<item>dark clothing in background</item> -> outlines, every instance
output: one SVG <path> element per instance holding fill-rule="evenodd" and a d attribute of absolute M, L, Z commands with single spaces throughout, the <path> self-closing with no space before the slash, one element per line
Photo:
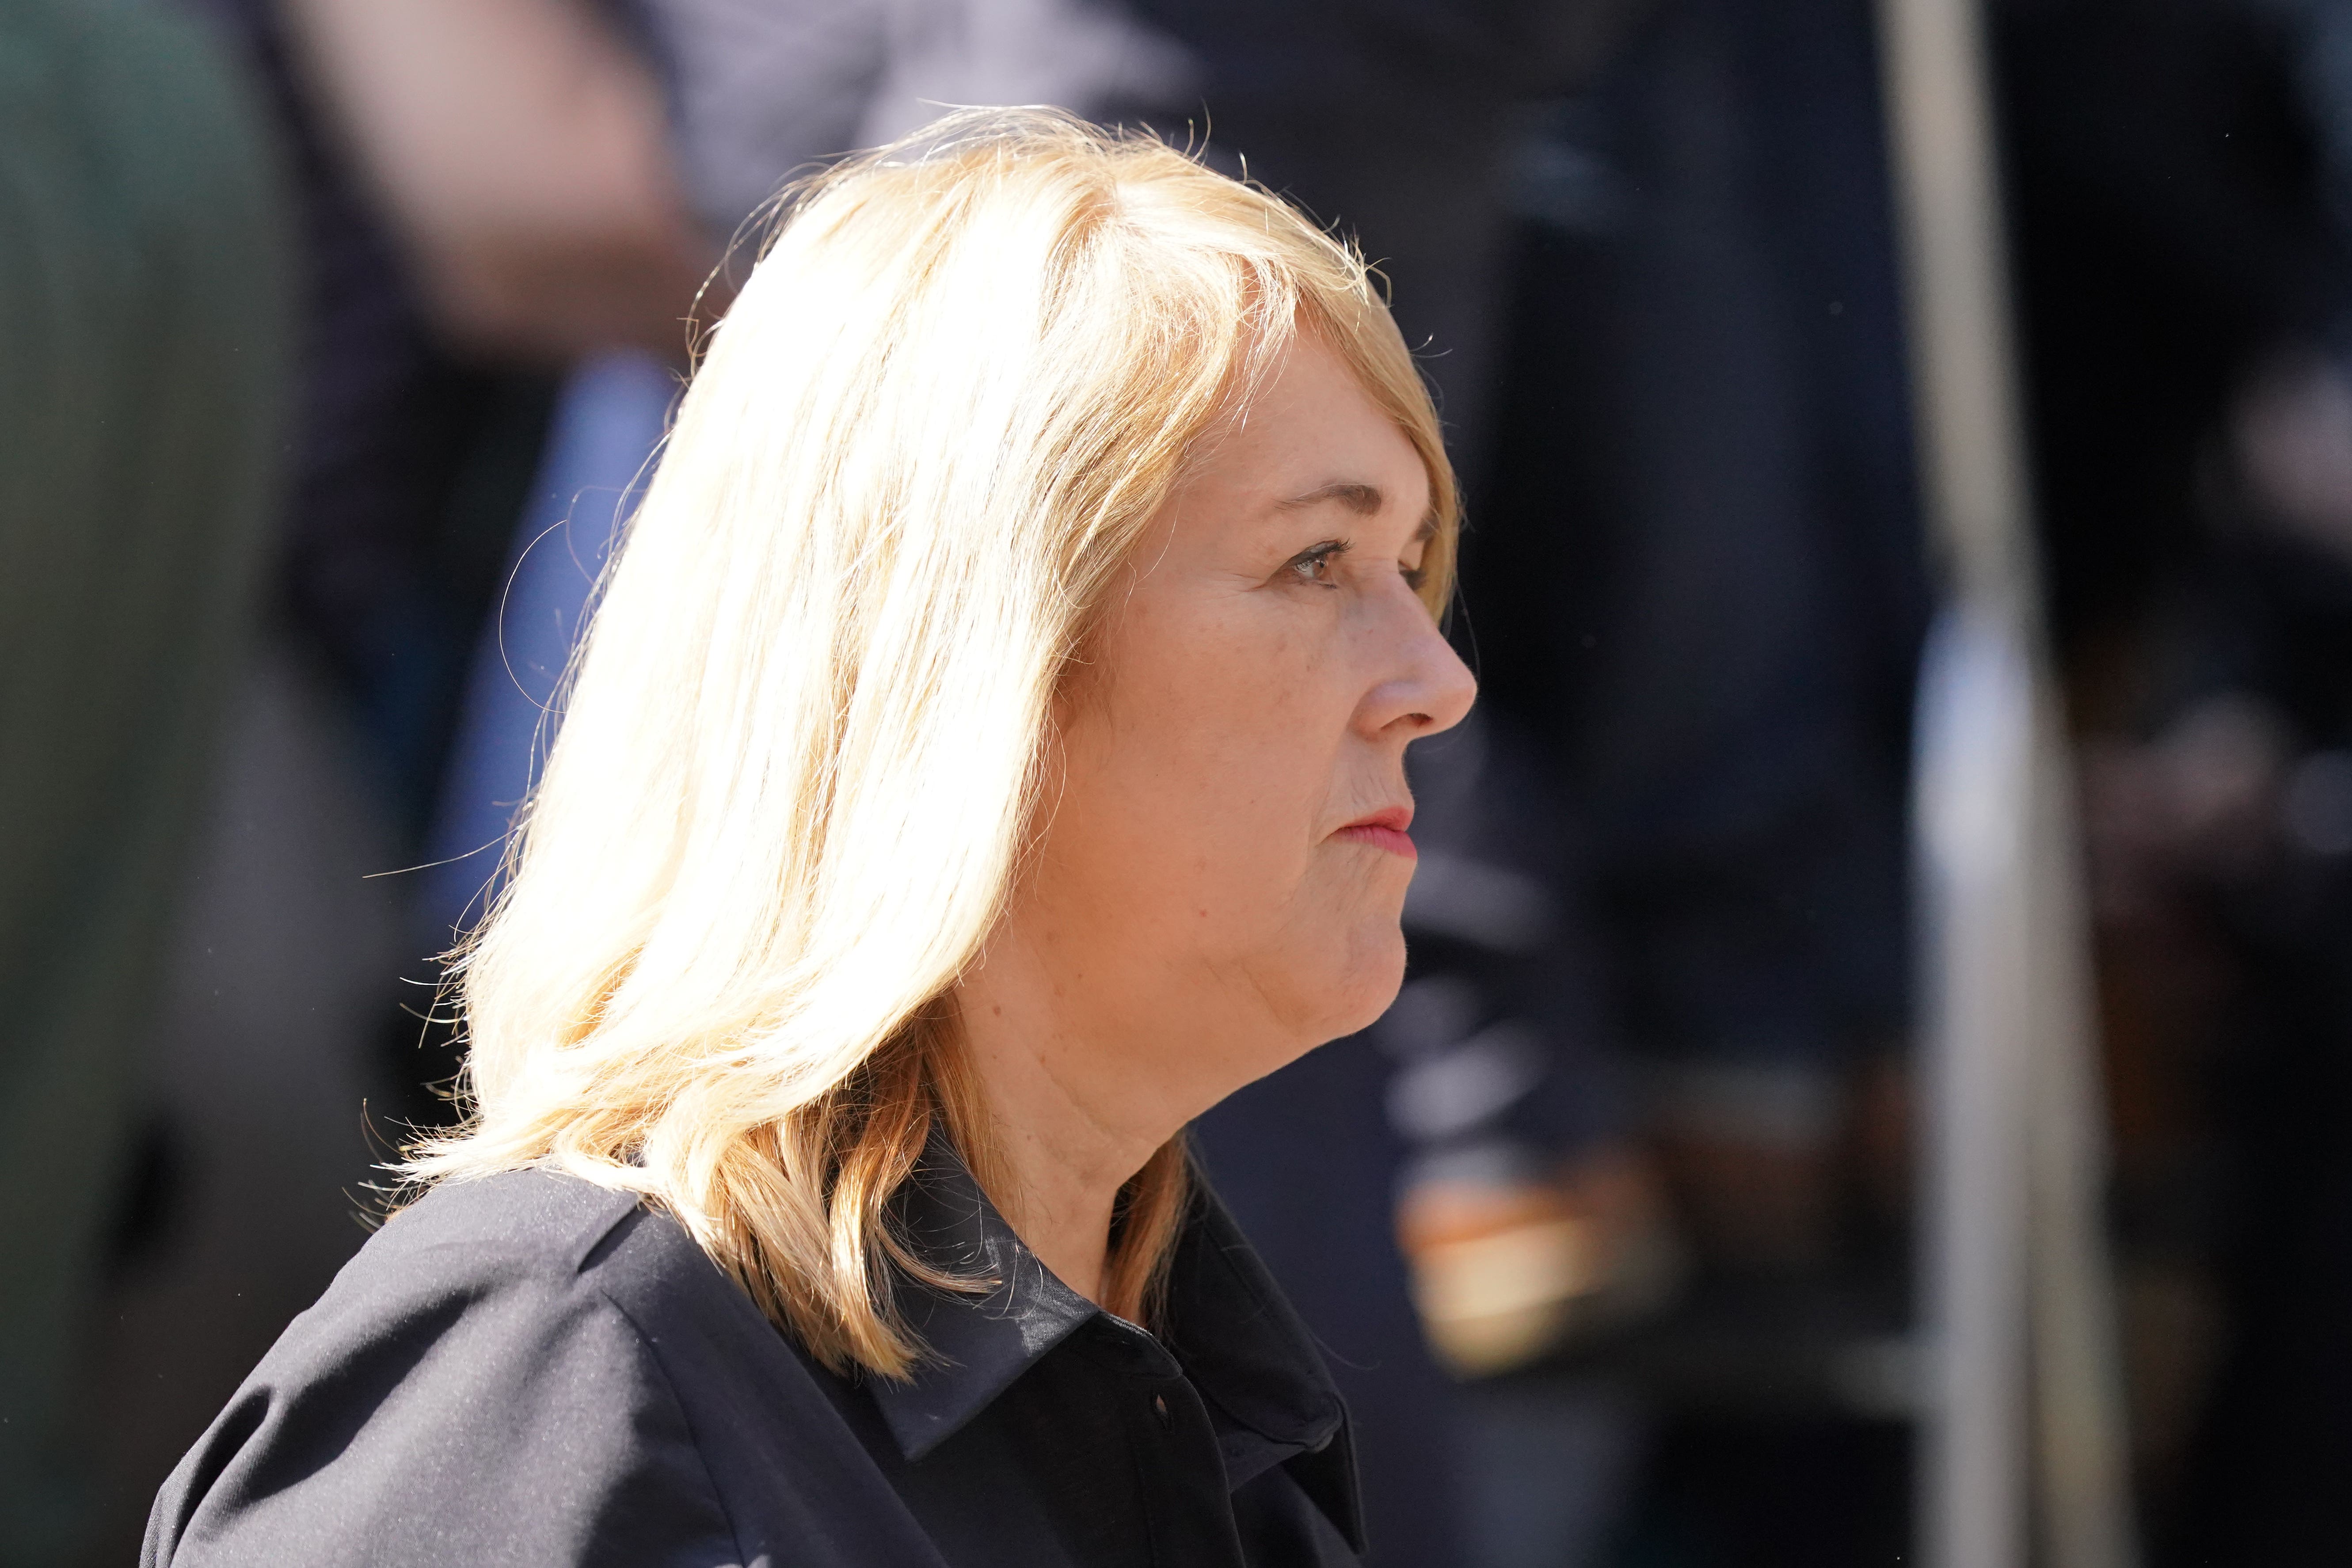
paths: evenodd
<path fill-rule="evenodd" d="M 1906 984 L 1903 878 L 1909 700 L 1926 607 L 1871 16 L 1865 0 L 1689 0 L 1664 9 L 1593 92 L 1559 105 L 1530 142 L 1513 190 L 1522 214 L 1506 397 L 1493 475 L 1465 540 L 1464 594 L 1487 705 L 1550 750 L 1575 822 L 1585 902 L 1604 940 L 1606 1004 L 1639 1050 L 1669 1060 L 1826 1072 L 1902 1026 Z"/>
<path fill-rule="evenodd" d="M 275 504 L 289 349 L 291 279 L 275 152 L 239 75 L 196 27 L 146 5 L 96 0 L 14 0 L 0 11 L 0 1563 L 53 1563 L 71 1557 L 86 1499 L 72 1455 L 71 1396 L 132 1143 L 142 1040 L 159 991 L 184 862 L 201 816 L 215 731 L 256 595 Z"/>
<path fill-rule="evenodd" d="M 950 1295 L 902 1284 L 899 1301 L 938 1358 L 905 1383 L 830 1374 L 778 1331 L 671 1218 L 636 1200 L 571 1177 L 529 1171 L 444 1186 L 391 1222 L 287 1333 L 166 1484 L 150 1523 L 145 1568 L 383 1563 L 910 1568 L 1316 1567 L 1357 1562 L 1358 1507 L 1345 1413 L 1314 1348 L 1215 1198 L 1203 1188 L 1181 1238 L 1159 1337 L 1105 1313 L 1059 1283 L 1016 1238 L 959 1163 L 937 1147 L 898 1200 L 908 1242 L 938 1267 L 998 1282 L 988 1294 Z"/>

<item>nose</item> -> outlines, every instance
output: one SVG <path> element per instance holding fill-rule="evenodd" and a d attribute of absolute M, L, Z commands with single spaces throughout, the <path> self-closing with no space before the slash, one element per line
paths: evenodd
<path fill-rule="evenodd" d="M 1406 597 L 1384 629 L 1380 673 L 1358 709 L 1358 726 L 1368 739 L 1384 738 L 1409 741 L 1441 732 L 1459 723 L 1469 712 L 1476 695 L 1476 679 L 1416 598 Z"/>

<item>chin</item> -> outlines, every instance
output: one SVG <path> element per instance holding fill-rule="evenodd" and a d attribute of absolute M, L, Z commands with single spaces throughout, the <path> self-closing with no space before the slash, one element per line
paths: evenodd
<path fill-rule="evenodd" d="M 1351 942 L 1342 981 L 1334 998 L 1333 1021 L 1328 1038 L 1337 1038 L 1361 1031 L 1378 1020 L 1394 1002 L 1405 976 L 1406 949 L 1401 927 L 1391 922 Z"/>

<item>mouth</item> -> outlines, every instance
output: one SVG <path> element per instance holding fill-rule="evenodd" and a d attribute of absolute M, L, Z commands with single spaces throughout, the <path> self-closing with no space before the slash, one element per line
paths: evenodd
<path fill-rule="evenodd" d="M 1388 808 L 1365 816 L 1343 826 L 1331 836 L 1336 839 L 1361 843 L 1411 859 L 1416 858 L 1417 850 L 1407 831 L 1413 815 L 1411 805 Z"/>

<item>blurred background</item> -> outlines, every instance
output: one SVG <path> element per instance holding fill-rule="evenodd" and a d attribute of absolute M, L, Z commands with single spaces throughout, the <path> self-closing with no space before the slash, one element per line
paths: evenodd
<path fill-rule="evenodd" d="M 2050 1545 L 1962 1564 L 1921 1545 L 1936 1493 L 1924 916 L 1912 805 L 1921 662 L 1951 591 L 1906 327 L 1903 184 L 1873 0 L 0 0 L 0 1565 L 130 1562 L 167 1470 L 292 1316 L 362 1241 L 373 1167 L 450 1110 L 436 959 L 479 909 L 604 562 L 761 209 L 797 168 L 915 128 L 944 103 L 1048 102 L 1154 129 L 1359 237 L 1423 354 L 1465 479 L 1469 529 L 1454 632 L 1484 684 L 1477 718 L 1422 752 L 1412 971 L 1395 1009 L 1218 1110 L 1197 1146 L 1321 1336 L 1358 1411 L 1377 1568 L 2095 1567 Z M 2352 0 L 1991 0 L 1981 14 L 2057 773 L 2078 830 L 2043 868 L 2079 891 L 2093 1222 L 2075 1249 L 2120 1394 L 2118 1500 L 2135 1536 L 2095 1568 L 2352 1563 Z"/>

